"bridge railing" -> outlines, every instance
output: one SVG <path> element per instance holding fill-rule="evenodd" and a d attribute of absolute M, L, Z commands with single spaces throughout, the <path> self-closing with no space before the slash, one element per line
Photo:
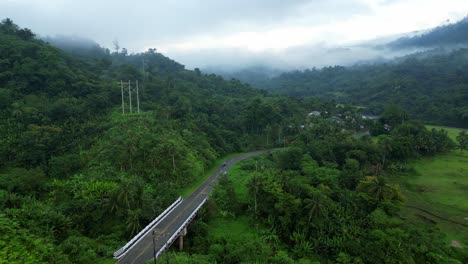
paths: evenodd
<path fill-rule="evenodd" d="M 162 220 L 172 211 L 176 208 L 175 207 L 181 203 L 183 199 L 180 196 L 176 201 L 167 208 L 157 217 L 135 236 L 126 244 L 121 248 L 119 250 L 115 251 L 113 255 L 115 259 L 119 259 L 125 255 L 128 251 L 130 249 L 136 244 L 155 226 Z"/>
<path fill-rule="evenodd" d="M 190 215 L 184 222 L 177 230 L 168 240 L 163 247 L 161 247 L 154 257 L 156 259 L 166 250 L 169 248 L 179 235 L 182 231 L 183 229 L 187 227 L 188 224 L 192 221 L 196 214 L 205 203 L 207 200 L 207 198 L 206 197 Z"/>

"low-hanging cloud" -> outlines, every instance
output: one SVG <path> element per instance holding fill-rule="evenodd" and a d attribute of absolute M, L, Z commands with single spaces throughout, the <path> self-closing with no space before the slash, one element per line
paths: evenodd
<path fill-rule="evenodd" d="M 421 50 L 422 49 L 402 50 L 393 50 L 366 44 L 349 46 L 331 46 L 324 43 L 300 46 L 291 48 L 281 51 L 250 52 L 244 49 L 213 49 L 178 53 L 170 56 L 177 60 L 183 60 L 188 68 L 193 68 L 197 67 L 208 70 L 211 72 L 223 72 L 238 71 L 244 68 L 255 67 L 261 65 L 283 71 L 293 70 L 316 67 L 318 68 L 322 67 L 339 65 L 344 66 L 348 66 L 361 63 L 369 63 L 379 61 L 384 61 Z M 215 70 L 219 67 L 219 71 Z"/>
<path fill-rule="evenodd" d="M 257 1 L 245 0 L 230 1 L 212 0 L 186 0 L 182 1 L 162 0 L 142 0 L 136 1 L 102 0 L 98 1 L 90 0 L 45 0 L 41 1 L 27 0 L 2 0 L 0 4 L 0 17 L 9 17 L 22 26 L 31 28 L 42 35 L 78 35 L 93 39 L 105 46 L 110 46 L 113 40 L 117 39 L 131 51 L 141 51 L 144 47 L 161 43 L 175 43 L 180 39 L 185 39 L 191 35 L 231 33 L 248 30 L 262 30 L 274 28 L 292 21 L 303 23 L 319 22 L 325 19 L 337 19 L 368 11 L 365 5 L 361 4 L 356 0 L 340 0 L 322 1 L 300 0 L 287 1 L 281 0 L 261 0 Z M 337 11 L 336 6 L 346 5 L 346 11 Z"/>
<path fill-rule="evenodd" d="M 141 52 L 149 48 L 155 48 L 191 68 L 209 65 L 222 65 L 228 67 L 257 63 L 277 65 L 290 68 L 306 67 L 349 63 L 353 61 L 379 57 L 373 49 L 358 47 L 352 44 L 382 36 L 431 27 L 442 21 L 464 17 L 468 11 L 468 7 L 463 0 L 448 0 L 444 1 L 430 0 L 295 0 L 288 1 L 280 0 L 186 0 L 182 1 L 166 0 L 98 0 L 0 0 L 0 17 L 4 18 L 9 17 L 22 27 L 28 27 L 41 36 L 72 35 L 94 40 L 103 46 L 112 49 L 113 40 L 118 40 L 121 47 L 125 47 L 131 52 Z"/>

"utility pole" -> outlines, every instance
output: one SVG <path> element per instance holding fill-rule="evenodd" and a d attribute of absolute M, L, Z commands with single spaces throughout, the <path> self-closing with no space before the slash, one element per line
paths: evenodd
<path fill-rule="evenodd" d="M 129 103 L 130 113 L 132 113 L 132 96 L 131 87 L 131 83 L 129 79 L 128 84 L 128 89 L 129 99 Z"/>
<path fill-rule="evenodd" d="M 152 231 L 153 248 L 153 263 L 156 264 L 156 255 L 155 240 L 155 230 Z"/>
<path fill-rule="evenodd" d="M 137 112 L 140 113 L 139 100 L 139 89 L 138 80 L 136 80 L 136 87 L 137 103 Z"/>
<path fill-rule="evenodd" d="M 122 114 L 125 114 L 124 107 L 124 94 L 123 81 L 121 80 L 121 90 L 122 106 Z"/>
<path fill-rule="evenodd" d="M 125 114 L 125 93 L 128 93 L 128 100 L 129 112 L 133 114 L 132 99 L 132 94 L 136 92 L 137 109 L 137 113 L 140 113 L 140 108 L 139 89 L 139 85 L 138 80 L 135 81 L 136 85 L 137 86 L 132 88 L 131 81 L 125 82 L 125 86 L 123 81 L 121 79 L 120 83 L 121 89 L 122 112 L 122 114 Z"/>

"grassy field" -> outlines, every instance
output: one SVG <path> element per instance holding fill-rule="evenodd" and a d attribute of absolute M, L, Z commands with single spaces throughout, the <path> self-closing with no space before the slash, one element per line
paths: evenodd
<path fill-rule="evenodd" d="M 248 215 L 244 214 L 238 215 L 235 217 L 224 217 L 217 211 L 214 216 L 210 219 L 207 227 L 210 240 L 216 241 L 217 240 L 224 240 L 232 241 L 230 242 L 240 244 L 257 239 L 263 239 L 258 232 L 264 227 L 256 227 L 251 223 Z M 252 176 L 253 175 L 241 169 L 244 164 L 252 164 L 252 161 L 259 158 L 251 158 L 234 164 L 228 171 L 228 176 L 235 186 L 236 197 L 240 203 L 247 203 L 248 195 L 248 190 L 246 185 Z"/>
<path fill-rule="evenodd" d="M 254 237 L 258 237 L 258 233 L 255 227 L 250 223 L 247 214 L 237 216 L 236 218 L 224 218 L 219 215 L 210 221 L 209 232 L 211 234 L 216 238 L 222 237 L 229 233 L 229 237 L 236 241 L 245 241 L 250 238 Z M 234 164 L 228 171 L 228 176 L 235 187 L 234 191 L 235 191 L 238 202 L 242 204 L 248 204 L 248 189 L 247 184 L 253 176 L 255 172 L 243 170 L 242 167 L 247 166 L 253 167 L 257 165 L 260 167 L 263 164 L 262 157 L 253 157 Z M 256 227 L 261 229 L 263 227 Z"/>
<path fill-rule="evenodd" d="M 449 243 L 453 240 L 460 242 L 464 248 L 468 248 L 468 220 L 464 219 L 468 217 L 468 152 L 462 154 L 457 149 L 449 153 L 410 162 L 410 165 L 414 168 L 414 172 L 398 177 L 403 193 L 407 197 L 406 206 L 402 210 L 402 215 L 412 221 L 419 223 L 433 223 L 447 235 L 447 242 Z M 454 140 L 459 131 L 455 128 L 443 128 L 448 131 L 450 137 Z M 430 128 L 439 128 L 441 127 L 427 126 Z"/>
<path fill-rule="evenodd" d="M 247 184 L 252 175 L 241 169 L 241 166 L 250 161 L 246 160 L 248 161 L 243 161 L 236 164 L 231 167 L 228 172 L 229 179 L 232 181 L 235 187 L 235 188 L 236 195 L 240 203 L 246 203 L 248 198 L 248 191 Z"/>
<path fill-rule="evenodd" d="M 229 237 L 235 241 L 245 241 L 258 236 L 254 227 L 249 224 L 247 215 L 239 216 L 235 218 L 223 218 L 220 214 L 211 219 L 208 227 L 210 235 L 214 238 L 219 238 L 224 237 L 229 233 Z M 228 176 L 235 186 L 236 197 L 240 203 L 247 203 L 248 193 L 247 183 L 252 176 L 253 175 L 241 169 L 243 165 L 250 163 L 259 158 L 251 158 L 237 163 L 230 167 L 228 171 Z M 237 153 L 218 159 L 210 170 L 206 172 L 206 174 L 191 185 L 183 190 L 182 195 L 184 198 L 190 194 L 210 176 L 222 163 L 228 159 L 243 154 L 241 153 Z"/>
<path fill-rule="evenodd" d="M 217 217 L 214 219 L 210 220 L 210 224 L 208 226 L 208 232 L 212 238 L 217 239 L 225 238 L 227 236 L 234 241 L 238 241 L 238 242 L 250 240 L 258 236 L 255 228 L 250 225 L 249 222 L 248 216 L 239 216 L 234 219 L 232 218 L 225 218 Z"/>
<path fill-rule="evenodd" d="M 200 186 L 206 180 L 212 175 L 221 164 L 227 160 L 236 156 L 242 155 L 244 153 L 234 153 L 218 159 L 217 159 L 212 166 L 211 169 L 207 170 L 202 176 L 197 179 L 191 184 L 184 188 L 180 191 L 180 195 L 184 198 L 188 196 Z"/>
<path fill-rule="evenodd" d="M 431 129 L 433 128 L 438 129 L 443 129 L 447 131 L 449 137 L 456 142 L 456 138 L 462 129 L 449 127 L 439 126 L 430 125 L 426 125 L 426 128 L 430 130 Z"/>

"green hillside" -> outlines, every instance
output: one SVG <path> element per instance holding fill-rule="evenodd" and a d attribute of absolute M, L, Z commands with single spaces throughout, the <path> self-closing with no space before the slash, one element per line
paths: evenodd
<path fill-rule="evenodd" d="M 408 171 L 407 162 L 419 158 L 429 158 L 452 151 L 455 146 L 446 132 L 428 129 L 395 105 L 387 106 L 379 120 L 362 119 L 362 108 L 315 98 L 293 98 L 266 94 L 236 80 L 226 81 L 218 76 L 190 70 L 153 49 L 132 55 L 123 48 L 112 52 L 97 45 L 57 48 L 35 37 L 31 30 L 21 28 L 6 18 L 0 26 L 0 263 L 113 263 L 112 254 L 159 214 L 181 194 L 186 195 L 224 158 L 232 154 L 262 149 L 281 148 L 267 155 L 239 163 L 232 172 L 220 177 L 207 203 L 190 226 L 184 253 L 164 254 L 160 261 L 170 263 L 415 263 L 465 263 L 468 259 L 466 248 L 450 247 L 446 237 L 432 226 L 415 224 L 399 215 L 404 199 L 400 188 L 390 181 Z M 125 114 L 122 113 L 121 81 L 139 81 L 140 112 L 136 111 L 137 100 L 133 97 L 133 113 L 129 113 L 128 97 L 124 100 Z"/>
<path fill-rule="evenodd" d="M 466 59 L 468 55 L 468 49 L 463 49 L 453 50 L 438 49 L 406 56 L 389 62 L 345 67 L 338 66 L 319 69 L 309 69 L 302 71 L 287 72 L 270 80 L 263 88 L 276 93 L 300 97 L 317 96 L 332 99 L 340 102 L 366 106 L 367 112 L 377 114 L 382 113 L 385 104 L 396 104 L 408 111 L 411 116 L 425 122 L 442 125 L 468 128 L 468 63 Z"/>
<path fill-rule="evenodd" d="M 267 134 L 289 134 L 283 127 L 306 114 L 305 104 L 297 100 L 279 97 L 268 97 L 256 90 L 237 81 L 224 81 L 221 77 L 188 70 L 182 65 L 151 49 L 144 53 L 128 54 L 123 50 L 115 52 L 93 46 L 93 52 L 76 52 L 62 51 L 35 37 L 29 29 L 22 29 L 6 18 L 0 24 L 0 117 L 0 207 L 2 242 L 12 236 L 17 238 L 0 252 L 0 261 L 28 263 L 31 258 L 44 263 L 96 263 L 109 260 L 113 252 L 175 200 L 182 190 L 204 175 L 216 160 L 227 153 L 269 147 L 263 140 Z M 133 101 L 134 113 L 128 115 L 129 105 L 126 100 L 126 114 L 122 116 L 120 80 L 139 80 L 140 114 L 135 113 L 137 101 Z M 142 59 L 145 63 L 144 73 L 141 66 Z"/>

